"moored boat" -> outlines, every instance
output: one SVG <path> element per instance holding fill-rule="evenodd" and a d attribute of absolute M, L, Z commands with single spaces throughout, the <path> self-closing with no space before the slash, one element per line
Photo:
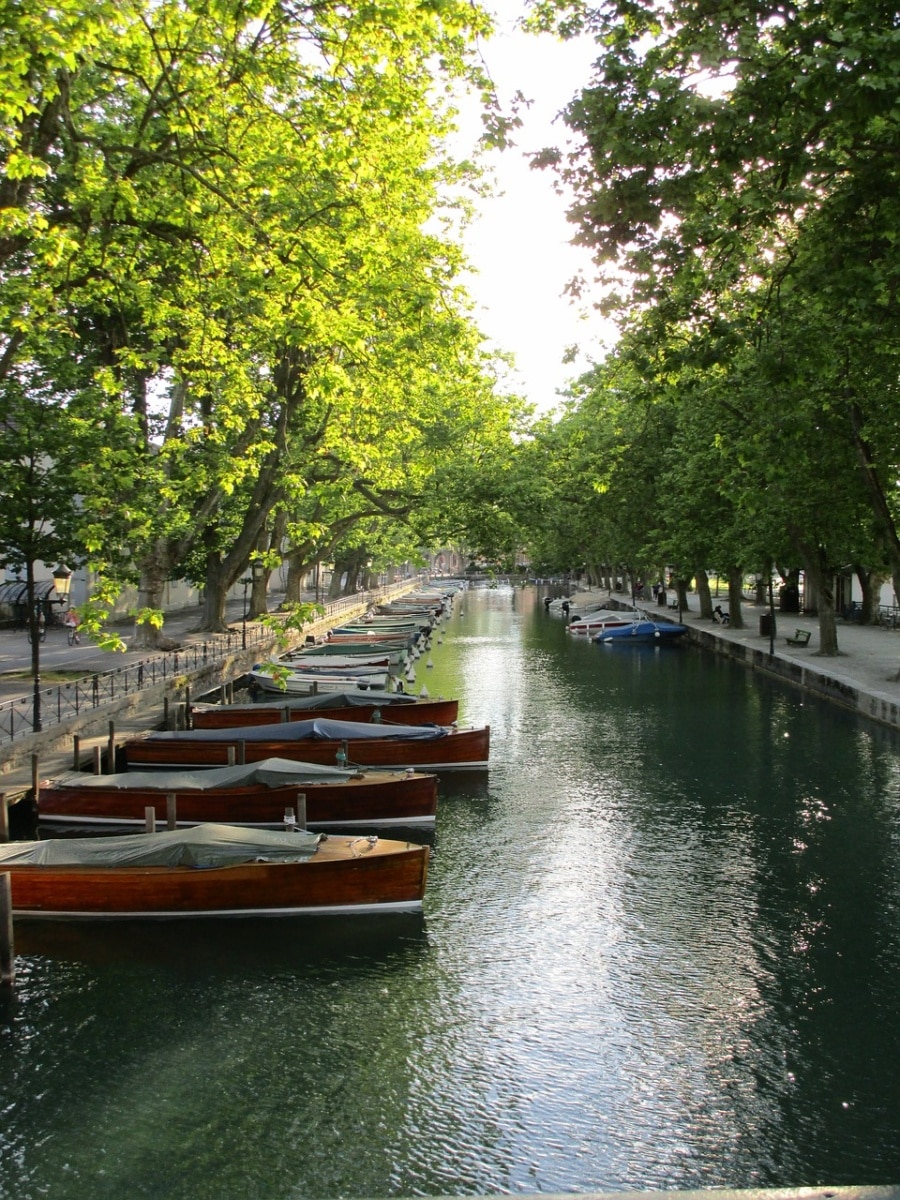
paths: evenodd
<path fill-rule="evenodd" d="M 16 918 L 81 919 L 270 916 L 415 911 L 421 908 L 427 874 L 429 847 L 372 837 L 327 836 L 306 831 L 243 830 L 227 825 L 201 825 L 189 829 L 99 838 L 72 838 L 0 844 L 0 871 L 9 874 L 13 912 Z"/>
<path fill-rule="evenodd" d="M 592 640 L 602 644 L 653 644 L 672 643 L 687 634 L 687 627 L 680 624 L 665 622 L 655 622 L 649 619 L 643 619 L 624 626 L 608 627 L 595 634 Z"/>
<path fill-rule="evenodd" d="M 307 827 L 364 828 L 393 826 L 434 826 L 437 803 L 437 780 L 434 774 L 403 770 L 358 771 L 274 757 L 238 766 L 208 769 L 136 770 L 101 776 L 72 771 L 42 782 L 38 792 L 38 816 L 41 823 L 101 825 L 144 824 L 148 807 L 152 807 L 157 821 L 168 820 L 169 797 L 173 797 L 175 822 L 183 826 L 212 821 L 259 828 L 283 826 L 286 811 L 298 811 L 298 794 L 303 793 Z"/>
<path fill-rule="evenodd" d="M 304 646 L 282 656 L 282 661 L 301 660 L 320 660 L 335 657 L 341 660 L 358 658 L 365 663 L 381 665 L 386 658 L 390 667 L 406 660 L 408 648 L 392 643 L 382 643 L 377 641 L 350 642 L 333 645 L 327 642 Z"/>
<path fill-rule="evenodd" d="M 304 671 L 313 670 L 327 673 L 336 670 L 342 671 L 348 668 L 365 667 L 385 671 L 400 665 L 401 660 L 399 652 L 383 655 L 363 653 L 342 655 L 337 653 L 328 656 L 312 654 L 304 651 L 286 653 L 280 656 L 277 661 L 290 669 Z"/>
<path fill-rule="evenodd" d="M 644 614 L 637 610 L 616 610 L 604 608 L 583 615 L 573 616 L 567 626 L 568 632 L 574 635 L 583 635 L 592 636 L 606 629 L 632 625 L 644 618 Z"/>
<path fill-rule="evenodd" d="M 459 701 L 454 699 L 423 698 L 410 694 L 391 692 L 361 692 L 357 690 L 304 697 L 269 698 L 254 704 L 195 704 L 190 709 L 190 726 L 196 729 L 231 727 L 243 725 L 268 725 L 304 719 L 314 714 L 327 719 L 410 724 L 435 724 L 449 726 L 458 721 Z"/>
<path fill-rule="evenodd" d="M 277 757 L 313 762 L 364 767 L 411 767 L 429 771 L 488 767 L 490 727 L 461 728 L 432 725 L 371 724 L 315 718 L 272 726 L 248 726 L 225 729 L 154 732 L 125 741 L 119 749 L 129 769 L 136 766 L 225 765 L 231 755 L 237 763 Z"/>
<path fill-rule="evenodd" d="M 255 667 L 248 674 L 251 688 L 259 688 L 267 692 L 305 696 L 323 693 L 338 693 L 353 689 L 364 693 L 371 690 L 384 691 L 391 677 L 387 672 L 362 675 L 336 673 L 312 672 L 308 673 L 294 669 L 269 671 Z"/>

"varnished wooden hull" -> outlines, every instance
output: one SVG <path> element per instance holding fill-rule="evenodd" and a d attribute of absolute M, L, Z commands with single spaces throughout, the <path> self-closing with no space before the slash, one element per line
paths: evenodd
<path fill-rule="evenodd" d="M 242 725 L 268 725 L 315 716 L 329 719 L 371 722 L 375 711 L 379 712 L 383 723 L 454 725 L 458 718 L 458 700 L 419 700 L 412 704 L 380 705 L 327 708 L 314 710 L 292 709 L 288 706 L 270 707 L 263 703 L 252 705 L 214 705 L 193 707 L 191 711 L 191 724 L 194 729 L 231 727 Z"/>
<path fill-rule="evenodd" d="M 427 877 L 428 847 L 402 842 L 378 840 L 373 847 L 365 838 L 337 837 L 326 840 L 310 860 L 298 863 L 254 863 L 214 868 L 169 867 L 3 866 L 10 877 L 13 913 L 18 918 L 150 918 L 336 914 L 387 911 L 420 911 Z"/>
<path fill-rule="evenodd" d="M 405 647 L 418 640 L 418 635 L 401 633 L 369 632 L 332 632 L 328 634 L 329 645 L 355 645 L 380 644 L 396 648 Z"/>
<path fill-rule="evenodd" d="M 437 740 L 324 740 L 306 739 L 294 741 L 279 740 L 273 726 L 273 738 L 266 741 L 205 741 L 195 738 L 137 739 L 124 743 L 121 749 L 128 768 L 146 766 L 223 766 L 229 763 L 228 747 L 233 747 L 235 763 L 255 762 L 272 757 L 335 766 L 345 746 L 348 766 L 364 768 L 400 767 L 424 770 L 440 770 L 482 768 L 488 765 L 490 727 L 456 730 Z"/>
<path fill-rule="evenodd" d="M 176 821 L 180 826 L 209 822 L 244 826 L 281 827 L 287 809 L 296 809 L 298 792 L 305 795 L 307 827 L 366 828 L 396 825 L 433 827 L 437 804 L 437 779 L 433 774 L 384 771 L 364 774 L 361 778 L 337 783 L 313 783 L 282 788 L 255 786 L 203 790 L 187 789 L 176 791 Z M 69 824 L 145 824 L 145 808 L 153 806 L 158 822 L 167 821 L 167 794 L 153 788 L 83 787 L 50 781 L 40 787 L 38 809 L 40 820 Z"/>

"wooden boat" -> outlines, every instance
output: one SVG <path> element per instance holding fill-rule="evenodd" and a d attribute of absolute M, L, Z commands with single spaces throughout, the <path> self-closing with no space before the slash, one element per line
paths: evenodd
<path fill-rule="evenodd" d="M 442 607 L 439 603 L 435 605 L 416 604 L 402 605 L 404 604 L 380 605 L 376 607 L 376 616 L 386 618 L 408 618 L 423 619 L 427 621 L 435 621 L 440 620 L 442 613 Z"/>
<path fill-rule="evenodd" d="M 594 635 L 593 641 L 604 644 L 658 644 L 671 643 L 687 634 L 687 627 L 676 623 L 660 622 L 645 619 L 623 626 L 609 627 Z"/>
<path fill-rule="evenodd" d="M 342 629 L 335 629 L 328 632 L 328 640 L 330 645 L 364 645 L 368 643 L 391 646 L 395 649 L 402 647 L 408 648 L 419 642 L 419 635 L 400 632 L 390 633 L 385 631 Z"/>
<path fill-rule="evenodd" d="M 394 725 L 329 720 L 316 718 L 270 726 L 246 726 L 228 729 L 153 732 L 127 741 L 119 748 L 128 768 L 139 766 L 225 765 L 229 759 L 229 748 L 236 763 L 279 757 L 326 764 L 350 765 L 360 767 L 411 767 L 428 771 L 488 767 L 490 727 L 461 728 L 432 725 Z"/>
<path fill-rule="evenodd" d="M 390 615 L 369 615 L 345 622 L 337 628 L 344 629 L 381 629 L 398 632 L 402 631 L 421 632 L 427 635 L 433 626 L 434 620 L 432 614 L 405 613 Z"/>
<path fill-rule="evenodd" d="M 291 658 L 286 656 L 272 660 L 279 666 L 290 672 L 307 675 L 341 677 L 356 680 L 374 676 L 382 676 L 390 674 L 392 664 L 384 660 L 373 662 L 352 660 L 348 655 L 327 660 L 319 659 L 306 660 L 301 657 Z"/>
<path fill-rule="evenodd" d="M 268 692 L 303 696 L 344 692 L 352 688 L 363 693 L 371 690 L 384 691 L 391 677 L 387 672 L 361 676 L 338 674 L 312 673 L 290 670 L 284 673 L 253 669 L 248 674 L 251 688 L 258 688 Z"/>
<path fill-rule="evenodd" d="M 9 874 L 14 917 L 80 919 L 266 916 L 418 911 L 423 900 L 429 854 L 428 847 L 373 837 L 330 837 L 305 831 L 244 830 L 225 825 L 202 825 L 190 829 L 99 838 L 76 838 L 0 844 L 0 871 Z"/>
<path fill-rule="evenodd" d="M 459 701 L 454 699 L 424 699 L 408 694 L 391 692 L 365 693 L 352 691 L 305 697 L 268 698 L 256 704 L 196 704 L 191 707 L 189 722 L 194 729 L 220 728 L 247 725 L 268 725 L 300 720 L 313 715 L 334 720 L 397 723 L 416 725 L 430 723 L 448 726 L 458 721 Z"/>
<path fill-rule="evenodd" d="M 344 655 L 337 653 L 338 647 L 334 647 L 335 653 L 329 656 L 312 654 L 305 651 L 288 652 L 278 657 L 278 662 L 290 668 L 303 671 L 314 670 L 327 673 L 336 670 L 352 669 L 358 666 L 385 671 L 400 665 L 400 652 L 381 655 L 367 653 L 364 648 L 363 653 Z"/>
<path fill-rule="evenodd" d="M 385 658 L 392 667 L 406 660 L 407 654 L 406 646 L 380 642 L 376 641 L 350 642 L 332 645 L 328 642 L 304 646 L 283 656 L 284 660 L 296 658 L 303 659 L 354 658 L 359 657 L 364 662 L 382 663 Z"/>
<path fill-rule="evenodd" d="M 434 826 L 437 803 L 437 776 L 413 771 L 358 771 L 273 757 L 240 766 L 204 770 L 132 771 L 101 776 L 72 771 L 41 783 L 38 794 L 38 818 L 43 823 L 107 825 L 144 824 L 146 808 L 153 807 L 157 821 L 167 822 L 170 796 L 174 797 L 175 819 L 180 826 L 210 821 L 250 827 L 282 827 L 287 810 L 298 808 L 298 792 L 304 796 L 307 827 L 365 828 L 393 826 Z"/>

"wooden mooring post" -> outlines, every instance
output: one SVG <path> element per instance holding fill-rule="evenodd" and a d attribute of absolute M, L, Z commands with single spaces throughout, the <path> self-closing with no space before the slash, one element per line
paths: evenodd
<path fill-rule="evenodd" d="M 9 987 L 13 985 L 15 977 L 15 962 L 11 889 L 11 880 L 8 871 L 0 874 L 0 986 Z"/>
<path fill-rule="evenodd" d="M 156 830 L 156 815 L 154 806 L 145 806 L 144 812 L 145 818 L 145 833 L 154 833 Z"/>
<path fill-rule="evenodd" d="M 5 793 L 0 793 L 0 843 L 5 843 L 9 841 L 9 816 Z"/>
<path fill-rule="evenodd" d="M 167 830 L 175 830 L 177 823 L 177 797 L 175 793 L 167 793 L 166 798 Z"/>

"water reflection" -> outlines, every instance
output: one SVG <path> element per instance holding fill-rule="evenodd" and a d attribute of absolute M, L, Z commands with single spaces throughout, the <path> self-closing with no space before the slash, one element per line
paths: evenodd
<path fill-rule="evenodd" d="M 450 622 L 427 679 L 430 694 L 460 695 L 463 721 L 492 725 L 491 771 L 449 774 L 442 782 L 424 917 L 184 924 L 82 933 L 59 926 L 19 930 L 21 991 L 1 1031 L 0 1086 L 7 1103 L 0 1194 L 328 1197 L 893 1182 L 900 1169 L 900 796 L 896 737 L 735 666 L 684 647 L 611 654 L 569 636 L 532 593 L 497 590 L 469 596 Z"/>

